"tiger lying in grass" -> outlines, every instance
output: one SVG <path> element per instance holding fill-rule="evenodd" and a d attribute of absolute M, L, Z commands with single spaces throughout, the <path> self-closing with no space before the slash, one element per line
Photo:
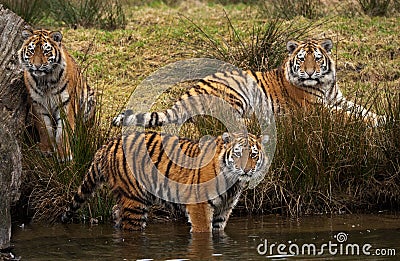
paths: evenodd
<path fill-rule="evenodd" d="M 300 108 L 306 108 L 318 104 L 322 104 L 335 113 L 342 111 L 348 116 L 353 115 L 360 115 L 373 126 L 377 126 L 384 118 L 351 101 L 346 100 L 336 83 L 336 75 L 335 64 L 331 56 L 333 44 L 329 38 L 320 41 L 312 40 L 301 42 L 289 41 L 287 45 L 288 57 L 281 67 L 267 72 L 239 71 L 219 73 L 206 77 L 193 86 L 170 108 L 164 111 L 154 112 L 137 113 L 130 110 L 121 113 L 113 119 L 113 125 L 154 127 L 174 123 L 182 123 L 185 110 L 202 111 L 198 106 L 209 106 L 204 103 L 198 103 L 194 97 L 201 95 L 213 95 L 221 98 L 228 102 L 238 113 L 244 116 L 252 110 L 257 109 L 254 99 L 256 91 L 246 78 L 249 74 L 257 82 L 257 86 L 264 95 L 267 103 L 271 106 L 270 110 L 276 115 L 284 114 Z"/>

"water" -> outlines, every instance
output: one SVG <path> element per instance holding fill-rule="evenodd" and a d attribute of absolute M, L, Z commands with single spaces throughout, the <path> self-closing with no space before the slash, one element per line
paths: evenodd
<path fill-rule="evenodd" d="M 379 214 L 381 215 L 347 215 L 331 217 L 321 216 L 304 217 L 297 220 L 291 220 L 275 216 L 239 217 L 232 217 L 228 224 L 225 233 L 219 235 L 199 234 L 190 234 L 188 225 L 180 222 L 174 222 L 150 224 L 144 232 L 131 232 L 116 230 L 109 224 L 105 224 L 93 226 L 77 224 L 47 226 L 38 224 L 22 227 L 15 227 L 13 234 L 14 253 L 23 260 L 203 260 L 308 260 L 312 259 L 327 260 L 395 260 L 400 259 L 400 216 Z M 391 256 L 379 256 L 375 255 L 377 249 Z M 362 252 L 362 247 L 366 245 L 367 250 L 368 256 Z M 312 252 L 312 245 L 316 245 L 316 252 Z M 281 244 L 281 253 L 278 252 L 278 244 Z M 299 252 L 294 255 L 289 254 L 296 252 L 298 246 Z M 300 251 L 304 246 L 305 254 Z M 331 249 L 327 248 L 331 241 Z M 306 251 L 310 248 L 311 254 Z M 357 256 L 357 246 L 359 251 Z M 346 246 L 348 251 L 346 256 Z"/>

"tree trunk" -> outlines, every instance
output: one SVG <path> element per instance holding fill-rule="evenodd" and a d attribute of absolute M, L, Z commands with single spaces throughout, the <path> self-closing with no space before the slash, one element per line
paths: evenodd
<path fill-rule="evenodd" d="M 22 18 L 0 5 L 0 253 L 10 248 L 11 224 L 10 205 L 19 198 L 19 187 L 21 183 L 21 175 L 22 171 L 21 160 L 21 153 L 19 143 L 19 139 L 24 130 L 26 125 L 28 108 L 27 105 L 27 99 L 28 95 L 24 86 L 22 70 L 19 65 L 17 53 L 22 44 L 21 32 L 26 25 Z"/>
<path fill-rule="evenodd" d="M 0 250 L 6 250 L 10 248 L 11 228 L 11 222 L 10 207 L 11 203 L 19 199 L 19 188 L 21 181 L 21 174 L 22 170 L 21 161 L 21 153 L 15 135 L 13 135 L 8 125 L 6 125 L 7 119 L 2 116 L 0 118 L 1 121 L 0 126 Z"/>

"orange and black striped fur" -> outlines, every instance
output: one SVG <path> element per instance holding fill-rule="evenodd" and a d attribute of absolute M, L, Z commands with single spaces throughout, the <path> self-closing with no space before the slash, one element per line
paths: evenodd
<path fill-rule="evenodd" d="M 193 232 L 209 232 L 213 230 L 223 230 L 233 208 L 237 202 L 242 190 L 251 185 L 253 181 L 259 182 L 265 174 L 268 160 L 261 144 L 268 141 L 268 136 L 256 137 L 252 134 L 226 133 L 213 139 L 198 142 L 172 135 L 153 132 L 134 132 L 127 136 L 116 138 L 98 150 L 90 168 L 77 192 L 73 197 L 68 209 L 62 216 L 62 222 L 68 222 L 87 199 L 101 184 L 106 183 L 116 198 L 117 204 L 114 208 L 115 222 L 124 229 L 135 230 L 143 229 L 146 225 L 147 213 L 150 206 L 157 204 L 176 207 L 186 211 Z"/>
<path fill-rule="evenodd" d="M 33 115 L 39 134 L 41 150 L 45 152 L 51 152 L 55 146 L 58 149 L 59 155 L 63 158 L 68 155 L 62 155 L 65 152 L 69 153 L 68 133 L 64 130 L 65 122 L 61 119 L 65 118 L 73 131 L 78 115 L 86 122 L 93 119 L 95 112 L 95 95 L 94 90 L 89 87 L 78 66 L 66 49 L 62 43 L 62 35 L 59 31 L 36 30 L 27 29 L 22 32 L 22 35 L 25 40 L 19 52 L 19 58 L 24 70 L 24 79 L 26 87 L 30 95 Z"/>
<path fill-rule="evenodd" d="M 137 113 L 127 110 L 114 118 L 113 122 L 115 126 L 123 125 L 128 126 L 136 125 L 148 127 L 160 126 L 171 123 L 183 123 L 182 114 L 186 110 L 198 110 L 197 107 L 206 106 L 198 103 L 193 97 L 200 95 L 212 95 L 224 99 L 243 116 L 259 106 L 253 102 L 258 102 L 258 92 L 263 93 L 263 98 L 270 107 L 270 109 L 275 115 L 284 114 L 299 108 L 306 108 L 318 103 L 328 107 L 332 111 L 342 111 L 348 114 L 360 114 L 374 125 L 378 125 L 379 116 L 350 101 L 346 100 L 336 83 L 336 77 L 335 64 L 331 56 L 331 51 L 333 44 L 330 39 L 318 40 L 308 40 L 304 42 L 288 41 L 287 46 L 288 56 L 281 67 L 267 72 L 255 72 L 251 71 L 241 72 L 234 71 L 214 74 L 201 80 L 187 91 L 170 109 L 160 112 Z M 257 84 L 252 84 L 247 78 L 248 74 Z"/>

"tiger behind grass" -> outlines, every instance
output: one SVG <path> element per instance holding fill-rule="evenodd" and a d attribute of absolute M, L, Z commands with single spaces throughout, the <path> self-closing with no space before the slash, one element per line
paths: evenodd
<path fill-rule="evenodd" d="M 96 152 L 93 163 L 90 168 L 77 192 L 73 197 L 69 207 L 60 219 L 64 222 L 68 222 L 87 199 L 101 184 L 106 183 L 116 197 L 117 205 L 113 208 L 116 223 L 124 229 L 133 230 L 143 229 L 146 225 L 147 214 L 150 207 L 155 204 L 176 208 L 186 211 L 190 223 L 192 232 L 209 232 L 213 230 L 223 231 L 232 210 L 239 198 L 243 189 L 255 186 L 265 175 L 269 160 L 262 147 L 270 138 L 266 135 L 258 138 L 251 134 L 233 133 L 226 133 L 216 138 L 198 142 L 172 135 L 153 132 L 133 132 L 129 136 L 116 138 Z M 199 183 L 204 187 L 198 188 Z"/>
<path fill-rule="evenodd" d="M 237 71 L 219 73 L 206 77 L 190 88 L 171 108 L 161 112 L 136 113 L 129 109 L 113 118 L 113 125 L 118 126 L 122 125 L 129 126 L 134 125 L 148 127 L 161 126 L 172 123 L 183 123 L 182 112 L 189 108 L 193 110 L 199 106 L 207 106 L 207 104 L 194 104 L 193 97 L 203 94 L 216 96 L 225 100 L 243 116 L 251 110 L 257 109 L 253 97 L 256 92 L 246 77 L 250 75 L 257 82 L 257 86 L 263 94 L 275 116 L 283 114 L 303 108 L 308 108 L 316 104 L 322 104 L 335 113 L 341 111 L 345 113 L 346 117 L 352 115 L 361 115 L 365 121 L 376 127 L 383 118 L 346 99 L 336 83 L 336 75 L 335 64 L 331 56 L 333 45 L 331 38 L 321 40 L 309 40 L 302 42 L 291 41 L 287 42 L 288 57 L 281 67 L 267 72 Z"/>
<path fill-rule="evenodd" d="M 22 35 L 25 40 L 19 52 L 19 58 L 24 70 L 24 80 L 31 99 L 31 105 L 36 127 L 38 131 L 40 140 L 39 147 L 44 152 L 51 152 L 55 146 L 61 158 L 65 158 L 72 155 L 64 155 L 65 153 L 69 154 L 68 132 L 64 130 L 67 125 L 74 131 L 78 117 L 85 122 L 93 120 L 95 112 L 95 95 L 94 90 L 89 87 L 77 64 L 68 52 L 62 43 L 62 35 L 59 31 L 36 30 L 27 29 L 22 32 Z"/>

